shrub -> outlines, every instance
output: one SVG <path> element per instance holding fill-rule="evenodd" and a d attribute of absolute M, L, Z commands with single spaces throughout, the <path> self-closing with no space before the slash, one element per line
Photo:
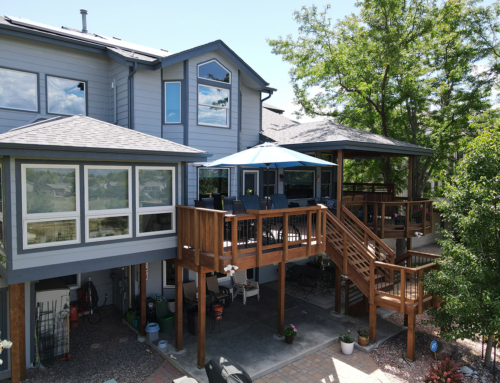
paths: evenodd
<path fill-rule="evenodd" d="M 462 372 L 459 371 L 460 363 L 456 364 L 452 359 L 447 358 L 431 363 L 431 368 L 428 375 L 425 379 L 425 383 L 457 383 L 462 382 Z"/>

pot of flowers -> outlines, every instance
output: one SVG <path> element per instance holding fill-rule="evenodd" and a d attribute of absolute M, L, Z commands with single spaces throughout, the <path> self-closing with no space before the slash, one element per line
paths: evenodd
<path fill-rule="evenodd" d="M 351 355 L 353 353 L 354 345 L 354 338 L 351 337 L 351 331 L 349 329 L 346 334 L 338 333 L 341 345 L 341 349 L 343 353 L 347 355 Z"/>
<path fill-rule="evenodd" d="M 369 334 L 368 330 L 364 329 L 359 329 L 357 330 L 358 338 L 358 344 L 361 346 L 367 346 L 369 343 Z"/>
<path fill-rule="evenodd" d="M 294 339 L 297 335 L 297 331 L 296 327 L 292 324 L 290 324 L 290 327 L 287 327 L 284 332 L 286 344 L 292 344 Z"/>

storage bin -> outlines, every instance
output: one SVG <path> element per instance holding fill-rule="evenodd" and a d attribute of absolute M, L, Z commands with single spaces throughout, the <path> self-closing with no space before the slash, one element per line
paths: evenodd
<path fill-rule="evenodd" d="M 148 341 L 153 342 L 157 340 L 158 338 L 160 327 L 157 323 L 151 323 L 147 325 L 145 329 Z"/>
<path fill-rule="evenodd" d="M 172 330 L 174 325 L 174 316 L 172 312 L 168 308 L 167 302 L 161 301 L 156 303 L 156 319 L 160 327 L 160 333 L 164 333 L 168 332 Z"/>

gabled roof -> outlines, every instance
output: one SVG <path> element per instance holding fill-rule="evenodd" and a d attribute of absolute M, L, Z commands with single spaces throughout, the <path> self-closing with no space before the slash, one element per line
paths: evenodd
<path fill-rule="evenodd" d="M 430 156 L 436 151 L 409 143 L 385 137 L 381 135 L 354 128 L 328 120 L 301 124 L 276 113 L 263 109 L 263 117 L 261 137 L 261 141 L 269 141 L 298 151 L 319 150 L 333 150 L 342 149 L 386 154 Z"/>
<path fill-rule="evenodd" d="M 5 153 L 6 150 L 25 149 L 36 151 L 66 151 L 87 153 L 84 157 L 88 157 L 94 153 L 102 153 L 130 155 L 142 155 L 156 157 L 178 157 L 185 161 L 191 161 L 183 158 L 195 158 L 199 161 L 211 156 L 203 151 L 160 138 L 85 116 L 78 115 L 70 117 L 57 117 L 47 120 L 16 128 L 0 135 L 0 154 Z"/>

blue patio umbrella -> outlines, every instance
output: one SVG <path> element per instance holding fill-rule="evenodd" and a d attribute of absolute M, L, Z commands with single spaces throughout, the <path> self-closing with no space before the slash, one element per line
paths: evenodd
<path fill-rule="evenodd" d="M 285 148 L 272 143 L 265 143 L 243 151 L 227 156 L 204 165 L 206 167 L 223 167 L 241 165 L 263 168 L 276 168 L 274 169 L 305 166 L 337 166 L 337 164 L 313 157 L 312 156 Z M 267 195 L 268 190 L 265 191 Z"/>

